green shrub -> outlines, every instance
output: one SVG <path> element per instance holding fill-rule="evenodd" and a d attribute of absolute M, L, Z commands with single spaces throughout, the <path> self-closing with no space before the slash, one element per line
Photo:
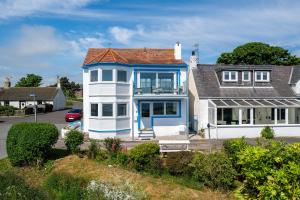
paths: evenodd
<path fill-rule="evenodd" d="M 260 146 L 252 147 L 248 147 L 240 153 L 238 162 L 242 167 L 242 172 L 245 176 L 245 180 L 240 191 L 245 198 L 266 199 L 300 199 L 300 144 L 298 143 L 286 145 L 286 144 L 278 142 L 273 142 L 266 148 Z"/>
<path fill-rule="evenodd" d="M 12 106 L 1 106 L 0 104 L 0 115 L 11 116 L 15 115 L 15 112 L 16 108 Z"/>
<path fill-rule="evenodd" d="M 195 157 L 192 163 L 193 171 L 193 178 L 207 186 L 216 189 L 222 189 L 227 190 L 232 189 L 235 185 L 235 180 L 236 172 L 234 168 L 232 166 L 231 162 L 225 153 L 221 152 L 221 153 L 204 154 L 198 153 Z"/>
<path fill-rule="evenodd" d="M 268 139 L 273 139 L 275 135 L 275 133 L 273 129 L 269 126 L 266 126 L 266 127 L 262 129 L 261 134 L 260 132 L 261 137 Z"/>
<path fill-rule="evenodd" d="M 148 142 L 135 146 L 134 148 L 130 150 L 129 155 L 131 161 L 134 168 L 139 171 L 144 170 L 151 168 L 150 164 L 152 161 L 152 159 L 156 159 L 159 155 L 160 153 L 160 149 L 158 145 L 154 143 L 150 143 Z"/>
<path fill-rule="evenodd" d="M 183 151 L 179 152 L 173 152 L 167 153 L 166 163 L 165 161 L 166 168 L 171 175 L 188 175 L 191 171 L 190 167 L 190 163 L 192 162 L 194 155 L 192 152 L 188 151 Z"/>
<path fill-rule="evenodd" d="M 246 148 L 248 145 L 244 137 L 236 139 L 234 139 L 224 140 L 223 145 L 225 152 L 228 156 L 232 163 L 235 169 L 239 172 L 240 172 L 240 167 L 237 163 L 238 157 L 239 152 Z"/>
<path fill-rule="evenodd" d="M 107 150 L 105 149 L 99 149 L 99 150 L 96 156 L 96 160 L 102 162 L 100 161 L 105 161 L 105 160 L 109 159 L 110 156 Z"/>
<path fill-rule="evenodd" d="M 100 148 L 96 142 L 95 140 L 91 140 L 91 143 L 88 148 L 87 155 L 89 159 L 96 159 L 96 157 L 99 152 Z"/>
<path fill-rule="evenodd" d="M 13 125 L 8 132 L 7 141 L 6 140 L 8 158 L 13 165 L 17 165 L 19 166 L 33 164 L 41 164 L 51 149 L 52 145 L 54 145 L 58 138 L 58 131 L 55 125 L 46 123 L 19 123 Z"/>
<path fill-rule="evenodd" d="M 65 173 L 52 173 L 46 180 L 44 184 L 45 189 L 49 192 L 49 194 L 53 199 L 62 200 L 68 199 L 72 200 L 76 200 L 76 199 L 80 200 L 84 198 L 85 189 L 87 185 L 87 181 L 86 180 L 82 178 L 74 177 L 72 175 Z"/>
<path fill-rule="evenodd" d="M 121 144 L 121 140 L 118 138 L 106 138 L 104 141 L 104 143 L 105 147 L 110 154 L 113 154 L 118 152 L 121 151 L 122 147 Z"/>
<path fill-rule="evenodd" d="M 48 199 L 46 194 L 43 193 L 42 190 L 37 189 L 30 186 L 20 177 L 11 172 L 7 172 L 3 174 L 0 173 L 0 199 L 5 200 L 28 200 L 26 199 L 39 200 Z"/>
<path fill-rule="evenodd" d="M 115 157 L 115 163 L 122 166 L 127 166 L 127 165 L 129 161 L 129 157 L 126 153 L 120 152 L 118 152 Z"/>
<path fill-rule="evenodd" d="M 72 153 L 75 153 L 79 151 L 79 147 L 82 143 L 83 144 L 84 137 L 82 133 L 76 130 L 71 130 L 71 131 L 67 133 L 65 140 L 65 145 L 66 145 L 68 150 Z"/>

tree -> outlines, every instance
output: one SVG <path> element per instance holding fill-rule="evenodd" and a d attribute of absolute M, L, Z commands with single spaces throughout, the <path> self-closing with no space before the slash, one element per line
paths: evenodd
<path fill-rule="evenodd" d="M 41 85 L 42 77 L 38 75 L 32 74 L 27 74 L 26 77 L 22 77 L 16 84 L 15 87 L 39 87 Z"/>
<path fill-rule="evenodd" d="M 236 47 L 232 52 L 222 53 L 218 59 L 217 58 L 217 63 L 222 64 L 244 64 L 261 65 L 265 64 L 266 65 L 270 64 L 271 65 L 295 65 L 300 64 L 300 59 L 293 55 L 287 50 L 281 47 L 273 46 L 264 43 L 258 42 L 252 42 Z"/>
<path fill-rule="evenodd" d="M 75 97 L 75 91 L 79 89 L 80 87 L 81 86 L 73 81 L 69 82 L 71 81 L 66 77 L 61 77 L 60 80 L 61 87 L 64 93 L 67 97 L 71 97 L 71 98 Z M 56 84 L 52 85 L 49 87 L 55 87 L 58 85 Z"/>

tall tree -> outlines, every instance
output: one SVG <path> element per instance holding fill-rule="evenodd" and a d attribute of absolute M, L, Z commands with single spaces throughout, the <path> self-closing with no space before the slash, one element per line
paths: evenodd
<path fill-rule="evenodd" d="M 81 86 L 73 81 L 71 81 L 66 77 L 62 77 L 58 80 L 60 80 L 61 87 L 64 93 L 67 97 L 71 97 L 71 98 L 75 97 L 75 91 L 79 89 L 80 87 Z M 56 84 L 52 85 L 49 87 L 55 87 L 58 85 Z"/>
<path fill-rule="evenodd" d="M 26 77 L 22 77 L 16 84 L 15 87 L 38 87 L 40 86 L 42 81 L 42 77 L 38 75 L 34 74 L 27 74 Z"/>
<path fill-rule="evenodd" d="M 222 64 L 246 64 L 261 65 L 265 64 L 276 65 L 295 65 L 300 64 L 300 59 L 293 55 L 287 50 L 281 47 L 273 46 L 264 43 L 258 42 L 252 42 L 236 47 L 232 52 L 222 53 L 218 59 L 217 58 L 217 63 Z"/>

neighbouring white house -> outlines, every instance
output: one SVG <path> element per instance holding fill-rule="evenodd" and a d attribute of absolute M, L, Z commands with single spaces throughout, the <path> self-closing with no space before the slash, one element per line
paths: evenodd
<path fill-rule="evenodd" d="M 300 136 L 300 102 L 299 98 L 300 90 L 300 66 L 282 66 L 260 65 L 209 65 L 197 64 L 197 57 L 193 54 L 190 60 L 189 88 L 190 102 L 190 118 L 192 128 L 197 131 L 203 128 L 206 129 L 205 137 L 208 138 L 208 134 L 207 123 L 211 125 L 210 132 L 212 138 L 232 138 L 244 136 L 249 137 L 258 137 L 262 129 L 266 126 L 272 126 L 277 136 Z"/>
<path fill-rule="evenodd" d="M 11 87 L 11 82 L 7 77 L 2 88 L 0 88 L 0 105 L 4 105 L 11 106 L 21 109 L 31 106 L 36 105 L 38 106 L 44 104 L 49 104 L 53 105 L 53 111 L 58 110 L 64 109 L 66 105 L 66 98 L 61 88 L 59 83 L 57 87 Z"/>
<path fill-rule="evenodd" d="M 174 49 L 132 48 L 128 49 L 114 48 L 92 48 L 88 50 L 83 66 L 83 103 L 84 115 L 83 120 L 84 132 L 88 133 L 90 138 L 94 138 L 99 139 L 108 137 L 143 138 L 152 138 L 158 136 L 176 135 L 188 133 L 188 73 L 188 65 L 182 60 L 181 53 L 181 43 L 176 43 Z"/>

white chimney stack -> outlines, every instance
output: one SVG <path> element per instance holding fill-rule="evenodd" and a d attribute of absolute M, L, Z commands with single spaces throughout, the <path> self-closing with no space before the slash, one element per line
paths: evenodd
<path fill-rule="evenodd" d="M 190 69 L 194 69 L 197 68 L 198 60 L 198 58 L 195 52 L 196 51 L 192 51 L 192 55 L 190 57 L 189 65 Z"/>
<path fill-rule="evenodd" d="M 57 76 L 57 88 L 61 88 L 61 85 L 60 78 L 61 77 Z"/>
<path fill-rule="evenodd" d="M 176 42 L 175 46 L 174 47 L 174 55 L 176 60 L 178 60 L 182 59 L 181 56 L 181 43 L 180 42 Z"/>
<path fill-rule="evenodd" d="M 10 88 L 11 86 L 11 82 L 9 77 L 6 77 L 4 83 L 4 88 Z"/>

